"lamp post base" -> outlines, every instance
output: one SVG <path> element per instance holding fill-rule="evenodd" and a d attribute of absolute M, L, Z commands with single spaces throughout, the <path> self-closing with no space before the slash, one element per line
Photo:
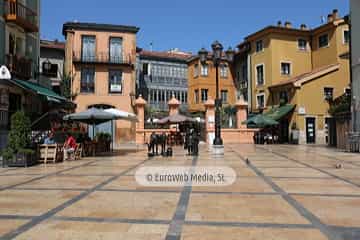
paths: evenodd
<path fill-rule="evenodd" d="M 348 143 L 347 150 L 350 152 L 356 153 L 360 152 L 360 132 L 350 132 L 348 138 Z"/>
<path fill-rule="evenodd" d="M 224 154 L 224 145 L 212 145 L 212 155 L 217 156 L 223 156 Z"/>

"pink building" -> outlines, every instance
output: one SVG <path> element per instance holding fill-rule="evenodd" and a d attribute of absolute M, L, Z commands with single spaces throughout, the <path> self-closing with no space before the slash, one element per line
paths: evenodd
<path fill-rule="evenodd" d="M 63 25 L 63 33 L 66 39 L 65 54 L 65 73 L 72 77 L 72 84 L 71 89 L 74 101 L 77 105 L 76 112 L 83 111 L 91 107 L 104 108 L 114 108 L 132 113 L 134 113 L 135 89 L 136 76 L 135 72 L 136 54 L 136 35 L 140 28 L 130 26 L 103 24 L 68 22 Z M 119 143 L 135 141 L 135 134 L 136 124 L 123 121 L 116 121 L 115 126 L 115 148 Z M 97 131 L 103 131 L 110 126 L 103 126 Z"/>

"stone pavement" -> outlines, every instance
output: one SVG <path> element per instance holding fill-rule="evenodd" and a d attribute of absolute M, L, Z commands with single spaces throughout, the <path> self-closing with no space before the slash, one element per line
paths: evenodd
<path fill-rule="evenodd" d="M 139 239 L 194 240 L 236 239 L 249 240 L 273 239 L 278 240 L 316 240 L 331 239 L 360 240 L 360 155 L 339 152 L 326 148 L 306 146 L 268 145 L 261 146 L 247 145 L 226 145 L 224 158 L 215 160 L 203 146 L 199 157 L 186 156 L 183 150 L 175 148 L 175 156 L 171 158 L 163 158 L 159 157 L 148 159 L 145 152 L 130 152 L 119 156 L 86 158 L 79 161 L 35 166 L 27 169 L 0 169 L 0 239 L 20 239 L 25 240 L 40 239 L 65 240 L 124 239 L 135 240 Z M 233 185 L 224 187 L 179 186 L 175 187 L 145 187 L 137 184 L 134 175 L 137 169 L 144 166 L 228 166 L 234 169 L 237 174 L 237 178 Z M 336 163 L 342 163 L 343 169 L 335 169 Z M 245 163 L 248 158 L 251 164 Z"/>

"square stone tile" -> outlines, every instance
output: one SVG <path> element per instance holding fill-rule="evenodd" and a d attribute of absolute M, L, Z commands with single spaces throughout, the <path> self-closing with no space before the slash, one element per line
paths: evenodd
<path fill-rule="evenodd" d="M 3 235 L 15 230 L 16 229 L 22 225 L 26 223 L 27 223 L 28 220 L 13 220 L 1 219 L 0 222 L 0 238 Z"/>
<path fill-rule="evenodd" d="M 298 179 L 285 178 L 281 179 L 271 179 L 285 191 L 289 193 L 303 193 L 326 194 L 360 194 L 360 188 L 354 186 L 350 184 L 334 178 L 314 179 L 310 179 L 300 178 Z"/>
<path fill-rule="evenodd" d="M 188 210 L 186 216 L 186 220 L 191 221 L 206 221 L 229 222 L 241 222 L 270 223 L 305 224 L 309 222 L 300 215 L 284 200 L 280 196 L 268 195 L 270 196 L 256 195 L 230 195 L 223 194 L 219 195 L 207 194 L 196 194 L 192 193 L 190 199 Z"/>
<path fill-rule="evenodd" d="M 128 167 L 124 167 L 120 166 L 116 167 L 110 166 L 85 166 L 79 168 L 70 170 L 62 173 L 65 174 L 69 174 L 69 175 L 73 174 L 90 175 L 116 175 L 121 173 L 130 168 Z"/>
<path fill-rule="evenodd" d="M 232 185 L 226 186 L 195 186 L 191 189 L 194 191 L 215 192 L 244 192 L 263 193 L 273 193 L 274 191 L 269 185 L 260 178 L 258 177 L 238 177 Z"/>
<path fill-rule="evenodd" d="M 309 210 L 315 215 L 323 222 L 329 225 L 349 227 L 360 227 L 360 198 L 344 197 L 331 197 L 309 196 L 294 196 L 295 199 L 300 202 L 303 206 Z"/>
<path fill-rule="evenodd" d="M 65 188 L 63 189 L 81 188 L 88 189 L 94 187 L 102 182 L 106 181 L 110 177 L 102 176 L 74 176 L 58 175 L 54 175 L 56 176 L 52 176 L 35 181 L 20 186 L 17 188 Z"/>
<path fill-rule="evenodd" d="M 140 193 L 132 192 L 95 192 L 78 202 L 58 213 L 57 216 L 81 217 L 116 218 L 139 219 L 145 219 L 168 220 L 172 219 L 179 199 L 179 193 L 146 193 L 138 192 Z"/>
<path fill-rule="evenodd" d="M 301 240 L 328 240 L 319 230 L 311 229 L 289 229 L 267 228 L 253 228 L 231 227 L 200 226 L 196 226 L 184 225 L 181 240 L 213 240 L 224 239 L 239 240 L 237 239 L 246 240 L 289 240 L 300 239 L 299 236 L 301 236 Z"/>
<path fill-rule="evenodd" d="M 28 190 L 6 190 L 0 192 L 0 215 L 40 215 L 48 211 L 69 200 L 79 194 L 81 192 L 73 191 L 66 191 L 44 190 L 40 191 Z"/>
<path fill-rule="evenodd" d="M 125 190 L 141 190 L 150 191 L 158 190 L 169 191 L 167 190 L 176 191 L 182 191 L 183 186 L 173 187 L 152 187 L 139 185 L 136 180 L 134 175 L 130 176 L 122 176 L 104 186 L 102 189 L 106 189 Z"/>
<path fill-rule="evenodd" d="M 326 174 L 316 170 L 308 168 L 259 168 L 260 171 L 265 175 L 271 177 L 322 177 L 327 178 L 330 176 Z"/>
<path fill-rule="evenodd" d="M 57 240 L 130 240 L 164 240 L 168 229 L 167 225 L 134 224 L 120 223 L 108 223 L 80 222 L 76 222 L 51 220 L 43 223 L 18 236 L 16 240 L 46 239 Z"/>
<path fill-rule="evenodd" d="M 22 183 L 28 181 L 37 177 L 39 176 L 33 175 L 35 176 L 24 175 L 13 175 L 9 176 L 4 175 L 0 176 L 0 188 L 8 187 L 14 185 Z"/>

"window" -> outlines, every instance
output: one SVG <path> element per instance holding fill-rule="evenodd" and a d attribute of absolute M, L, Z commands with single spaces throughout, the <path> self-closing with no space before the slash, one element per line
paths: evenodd
<path fill-rule="evenodd" d="M 257 85 L 263 85 L 264 83 L 264 65 L 262 64 L 263 65 L 259 65 L 256 67 Z"/>
<path fill-rule="evenodd" d="M 256 52 L 262 52 L 264 48 L 263 44 L 263 40 L 260 40 L 256 42 Z"/>
<path fill-rule="evenodd" d="M 148 70 L 149 64 L 147 63 L 143 63 L 143 69 L 142 67 L 144 77 L 145 75 L 149 75 L 149 70 L 148 72 L 149 68 Z"/>
<path fill-rule="evenodd" d="M 200 65 L 196 64 L 194 66 L 194 77 L 198 77 L 199 75 L 199 66 Z"/>
<path fill-rule="evenodd" d="M 257 102 L 257 108 L 261 109 L 265 107 L 265 94 L 260 94 L 256 96 Z"/>
<path fill-rule="evenodd" d="M 289 101 L 288 96 L 288 92 L 284 91 L 281 91 L 279 95 L 280 99 L 280 103 L 282 100 L 284 103 L 288 103 L 288 99 Z"/>
<path fill-rule="evenodd" d="M 208 76 L 208 65 L 206 64 L 201 64 L 201 76 Z"/>
<path fill-rule="evenodd" d="M 350 41 L 350 34 L 349 30 L 344 30 L 343 35 L 343 42 L 344 44 L 348 44 Z"/>
<path fill-rule="evenodd" d="M 43 62 L 42 65 L 42 75 L 49 77 L 57 78 L 58 74 L 58 64 L 52 64 L 48 62 Z M 50 64 L 50 69 L 47 69 L 46 65 L 49 64 Z"/>
<path fill-rule="evenodd" d="M 303 39 L 298 39 L 298 49 L 301 50 L 307 50 L 307 40 Z"/>
<path fill-rule="evenodd" d="M 95 36 L 83 36 L 82 39 L 82 60 L 90 62 L 95 61 Z"/>
<path fill-rule="evenodd" d="M 324 90 L 324 94 L 325 100 L 332 100 L 333 98 L 333 88 L 329 87 L 325 87 Z"/>
<path fill-rule="evenodd" d="M 122 93 L 122 71 L 118 70 L 110 70 L 109 73 L 109 92 L 112 93 Z"/>
<path fill-rule="evenodd" d="M 242 66 L 242 72 L 241 70 L 242 74 L 242 79 L 246 81 L 248 80 L 247 67 L 246 63 L 245 65 L 244 63 Z"/>
<path fill-rule="evenodd" d="M 228 91 L 226 90 L 221 90 L 221 99 L 223 103 L 228 103 Z"/>
<path fill-rule="evenodd" d="M 84 93 L 93 93 L 94 91 L 95 73 L 95 72 L 94 68 L 83 68 L 81 72 L 81 92 Z"/>
<path fill-rule="evenodd" d="M 220 76 L 223 78 L 227 78 L 228 76 L 228 67 L 224 64 L 223 63 L 220 67 Z"/>
<path fill-rule="evenodd" d="M 198 102 L 199 104 L 199 90 L 195 90 L 194 93 L 194 97 L 196 105 Z"/>
<path fill-rule="evenodd" d="M 206 102 L 208 99 L 208 89 L 201 89 L 201 100 L 202 102 Z"/>
<path fill-rule="evenodd" d="M 323 34 L 325 35 L 321 35 L 319 38 L 319 48 L 328 47 L 329 43 L 328 34 Z"/>
<path fill-rule="evenodd" d="M 112 63 L 120 63 L 123 61 L 122 56 L 122 38 L 116 37 L 111 37 L 109 46 L 110 45 L 109 49 L 110 61 Z"/>
<path fill-rule="evenodd" d="M 282 62 L 281 65 L 281 74 L 284 75 L 291 75 L 291 65 L 290 63 Z"/>

